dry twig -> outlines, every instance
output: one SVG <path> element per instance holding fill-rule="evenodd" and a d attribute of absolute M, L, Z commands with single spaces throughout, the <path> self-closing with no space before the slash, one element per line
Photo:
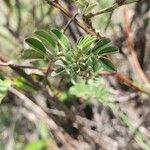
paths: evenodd
<path fill-rule="evenodd" d="M 127 44 L 130 51 L 130 52 L 132 59 L 133 62 L 136 70 L 138 74 L 143 81 L 145 83 L 149 83 L 149 81 L 142 69 L 138 60 L 135 50 L 133 45 L 133 41 L 130 35 L 131 34 L 131 30 L 128 20 L 128 14 L 126 9 L 124 9 L 125 26 L 125 31 L 127 35 Z"/>

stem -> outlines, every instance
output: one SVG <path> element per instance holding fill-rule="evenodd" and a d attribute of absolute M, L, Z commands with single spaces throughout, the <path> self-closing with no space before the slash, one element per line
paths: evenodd
<path fill-rule="evenodd" d="M 76 24 L 86 32 L 89 34 L 97 36 L 98 38 L 102 38 L 102 35 L 98 34 L 100 33 L 97 33 L 90 28 L 85 22 L 78 20 L 80 19 L 75 18 L 73 19 L 75 23 Z M 66 9 L 60 4 L 56 1 L 46 0 L 45 0 L 48 4 L 54 6 L 54 7 L 59 9 L 63 14 L 70 18 L 72 18 L 74 16 L 71 12 Z"/>
<path fill-rule="evenodd" d="M 90 18 L 94 17 L 98 15 L 102 15 L 100 14 L 111 12 L 119 7 L 121 7 L 121 6 L 129 4 L 140 1 L 141 0 L 129 0 L 127 1 L 126 1 L 120 5 L 116 2 L 117 3 L 115 3 L 111 6 L 103 9 L 98 12 L 94 13 L 91 13 L 86 16 L 89 18 Z"/>

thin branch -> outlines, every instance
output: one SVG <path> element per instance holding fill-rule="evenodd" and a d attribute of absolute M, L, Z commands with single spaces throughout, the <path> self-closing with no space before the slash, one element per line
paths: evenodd
<path fill-rule="evenodd" d="M 109 25 L 110 25 L 112 16 L 113 16 L 114 11 L 113 11 L 111 12 L 110 12 L 107 23 L 105 27 L 104 32 L 106 32 Z"/>
<path fill-rule="evenodd" d="M 127 77 L 119 73 L 117 73 L 116 72 L 115 77 L 121 81 L 122 81 L 126 84 L 129 85 L 135 89 L 150 96 L 150 92 L 146 91 L 146 90 L 139 86 L 134 82 Z"/>
<path fill-rule="evenodd" d="M 90 13 L 86 16 L 89 18 L 96 17 L 94 16 L 100 15 L 104 13 L 112 12 L 113 11 L 121 6 L 133 3 L 140 1 L 141 0 L 129 0 L 127 1 L 125 0 L 125 2 L 121 4 L 116 3 L 118 2 L 115 3 L 111 6 L 103 9 L 98 12 L 94 13 Z"/>
<path fill-rule="evenodd" d="M 124 9 L 125 26 L 125 30 L 127 37 L 127 44 L 128 48 L 129 48 L 133 63 L 138 74 L 143 81 L 145 83 L 149 83 L 149 80 L 146 76 L 141 67 L 136 54 L 133 44 L 133 40 L 130 35 L 131 31 L 131 30 L 128 20 L 128 14 L 126 9 Z"/>
<path fill-rule="evenodd" d="M 78 13 L 79 12 L 75 13 L 65 26 L 63 30 L 64 34 L 65 32 L 66 31 L 70 24 L 75 18 L 78 14 Z"/>
<path fill-rule="evenodd" d="M 18 34 L 18 38 L 19 37 L 21 26 L 21 19 L 22 21 L 21 16 L 21 10 L 20 6 L 21 8 L 20 0 L 16 0 L 17 13 L 18 17 L 17 15 L 18 22 L 16 32 Z"/>
<path fill-rule="evenodd" d="M 76 24 L 86 32 L 89 34 L 97 36 L 98 38 L 102 38 L 103 36 L 98 33 L 97 33 L 91 29 L 85 22 L 78 20 L 80 19 L 74 18 L 74 20 L 75 24 Z M 48 4 L 54 6 L 56 8 L 57 8 L 64 14 L 68 17 L 71 18 L 73 17 L 73 14 L 62 6 L 62 5 L 57 2 L 58 1 L 45 0 Z"/>
<path fill-rule="evenodd" d="M 67 148 L 66 146 L 68 146 L 68 142 L 65 135 L 66 133 L 64 135 L 63 131 L 64 132 L 62 128 L 55 123 L 43 110 L 40 106 L 37 105 L 31 100 L 23 94 L 14 88 L 11 87 L 9 90 L 10 92 L 16 96 L 22 101 L 24 106 L 31 111 L 39 118 L 45 122 L 48 126 L 49 128 L 52 132 L 56 139 L 57 139 Z M 70 139 L 68 140 L 72 140 L 71 141 L 69 145 L 71 146 L 70 148 L 72 147 L 76 147 L 76 143 L 77 144 L 74 139 L 73 139 L 68 135 L 67 135 Z"/>
<path fill-rule="evenodd" d="M 32 69 L 39 70 L 43 72 L 47 71 L 45 70 L 47 69 L 41 68 L 39 68 L 34 66 L 20 65 L 15 64 L 11 62 L 6 62 L 8 63 L 2 62 L 0 62 L 0 66 L 5 67 L 16 67 L 24 69 Z"/>
<path fill-rule="evenodd" d="M 9 66 L 10 68 L 18 74 L 23 77 L 32 84 L 35 88 L 40 89 L 41 89 L 40 84 L 38 82 L 34 81 L 34 79 L 29 75 L 21 68 L 17 66 Z M 8 59 L 1 55 L 0 56 L 0 60 L 5 63 L 9 62 L 8 61 Z"/>
<path fill-rule="evenodd" d="M 115 73 L 105 72 L 101 72 L 100 75 L 107 76 L 112 75 L 116 77 L 117 79 L 123 82 L 129 86 L 139 91 L 140 92 L 145 93 L 145 94 L 150 96 L 150 92 L 147 91 L 134 82 L 124 75 L 120 73 Z"/>

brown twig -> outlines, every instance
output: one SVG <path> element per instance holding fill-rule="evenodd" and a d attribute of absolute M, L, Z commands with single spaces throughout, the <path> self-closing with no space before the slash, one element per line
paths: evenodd
<path fill-rule="evenodd" d="M 78 20 L 80 19 L 74 18 L 74 20 L 75 24 L 76 24 L 86 32 L 89 34 L 97 36 L 98 38 L 102 38 L 103 36 L 98 33 L 97 33 L 90 28 L 85 22 Z M 73 17 L 73 14 L 66 9 L 59 3 L 57 1 L 45 0 L 48 4 L 54 6 L 56 8 L 57 8 L 64 14 L 68 17 L 71 18 Z"/>
<path fill-rule="evenodd" d="M 145 83 L 149 83 L 149 81 L 142 69 L 138 60 L 133 44 L 133 40 L 130 35 L 131 34 L 131 30 L 130 25 L 128 21 L 128 13 L 126 9 L 124 9 L 125 26 L 125 30 L 127 37 L 127 45 L 130 51 L 130 52 L 132 59 L 133 62 L 136 70 L 138 74 L 143 81 Z"/>
<path fill-rule="evenodd" d="M 40 106 L 37 105 L 31 100 L 23 94 L 14 88 L 11 87 L 9 90 L 10 92 L 16 96 L 22 101 L 24 106 L 31 111 L 42 120 L 47 124 L 49 128 L 52 132 L 56 139 L 57 139 L 64 145 L 65 149 L 67 148 L 68 150 L 68 143 L 71 149 L 71 147 L 77 148 L 76 145 L 77 144 L 75 140 L 71 138 L 67 133 L 67 138 L 69 138 L 69 144 L 68 142 L 65 135 L 66 135 L 66 132 L 64 135 L 63 131 L 64 132 L 62 128 L 55 123 L 43 110 Z"/>
<path fill-rule="evenodd" d="M 100 75 L 107 76 L 111 75 L 115 76 L 118 80 L 123 82 L 129 86 L 143 93 L 145 93 L 145 94 L 150 96 L 150 92 L 147 91 L 134 82 L 124 75 L 120 73 L 115 73 L 105 72 L 101 72 Z"/>
<path fill-rule="evenodd" d="M 100 15 L 104 13 L 112 12 L 113 11 L 119 7 L 123 5 L 125 5 L 140 1 L 141 0 L 137 0 L 127 1 L 125 0 L 124 2 L 120 3 L 117 2 L 115 3 L 111 6 L 103 9 L 98 12 L 94 13 L 90 13 L 86 16 L 89 18 L 96 17 L 94 16 Z"/>
<path fill-rule="evenodd" d="M 106 32 L 108 27 L 111 22 L 111 19 L 113 15 L 114 11 L 110 12 L 107 22 L 107 23 L 105 27 L 104 32 Z"/>
<path fill-rule="evenodd" d="M 150 96 L 150 92 L 147 91 L 139 86 L 134 82 L 125 76 L 119 73 L 116 73 L 115 76 L 117 79 L 132 87 L 137 90 Z"/>
<path fill-rule="evenodd" d="M 70 24 L 75 18 L 78 14 L 78 12 L 76 13 L 71 17 L 73 18 L 70 18 L 70 19 L 66 25 L 65 26 L 63 30 L 64 34 Z"/>
<path fill-rule="evenodd" d="M 39 70 L 43 72 L 47 71 L 45 70 L 47 69 L 39 68 L 34 66 L 20 65 L 15 64 L 11 62 L 6 62 L 8 63 L 2 62 L 0 62 L 0 66 L 3 67 L 16 67 L 24 69 L 34 69 Z"/>
<path fill-rule="evenodd" d="M 33 78 L 29 75 L 21 68 L 18 66 L 12 66 L 14 65 L 10 66 L 9 67 L 18 74 L 23 77 L 28 81 L 35 87 L 39 89 L 40 89 L 40 85 L 37 81 L 36 83 Z M 0 56 L 0 60 L 4 63 L 8 63 L 9 61 L 7 58 L 1 55 Z M 8 66 L 7 64 L 6 67 Z"/>

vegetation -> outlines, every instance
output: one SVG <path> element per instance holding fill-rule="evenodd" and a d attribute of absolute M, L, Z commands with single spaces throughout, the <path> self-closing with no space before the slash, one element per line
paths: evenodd
<path fill-rule="evenodd" d="M 150 71 L 150 63 L 149 22 L 149 0 L 116 0 L 115 2 L 111 0 L 53 0 L 39 0 L 33 1 L 29 0 L 25 1 L 17 0 L 2 0 L 1 4 L 2 8 L 0 11 L 1 16 L 0 29 L 0 150 L 10 149 L 11 150 L 55 150 L 60 149 L 71 150 L 112 149 L 116 150 L 121 149 L 139 149 L 150 150 L 150 108 Z"/>

